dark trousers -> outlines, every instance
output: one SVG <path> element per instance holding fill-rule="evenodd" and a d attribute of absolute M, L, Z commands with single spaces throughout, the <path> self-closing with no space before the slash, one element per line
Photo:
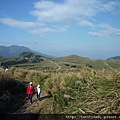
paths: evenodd
<path fill-rule="evenodd" d="M 36 96 L 39 101 L 40 99 L 40 94 L 36 93 Z"/>
<path fill-rule="evenodd" d="M 32 100 L 33 94 L 28 94 L 28 98 L 30 101 L 31 104 L 32 102 Z"/>

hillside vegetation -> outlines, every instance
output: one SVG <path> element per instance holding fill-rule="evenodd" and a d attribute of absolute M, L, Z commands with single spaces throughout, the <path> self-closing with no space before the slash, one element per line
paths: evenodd
<path fill-rule="evenodd" d="M 14 57 L 11 57 L 1 62 L 1 66 L 8 67 L 14 66 L 15 64 L 15 66 L 21 64 L 28 64 L 29 62 L 29 64 L 33 63 L 37 63 L 41 61 L 43 61 L 42 56 L 38 55 L 34 54 L 36 53 L 28 52 L 24 52 L 22 53 L 18 56 Z"/>
<path fill-rule="evenodd" d="M 3 61 L 5 58 L 6 57 L 0 56 L 0 61 Z"/>
<path fill-rule="evenodd" d="M 48 58 L 38 55 L 35 54 L 30 52 L 25 52 L 16 57 L 12 57 L 1 62 L 1 66 L 5 68 L 8 67 L 16 67 L 25 68 L 30 70 L 34 70 L 51 71 L 56 71 L 59 66 L 61 71 L 70 70 L 78 70 L 82 68 L 84 66 L 97 70 L 108 69 L 106 70 L 115 69 L 120 70 L 120 60 L 90 60 L 92 59 L 82 57 L 75 55 L 68 56 L 56 58 L 52 59 L 53 58 Z"/>
<path fill-rule="evenodd" d="M 120 60 L 91 60 L 91 59 L 78 56 L 74 55 L 70 55 L 72 56 L 68 56 L 57 58 L 52 59 L 53 61 L 59 64 L 62 68 L 62 69 L 66 69 L 66 68 L 70 69 L 73 68 L 77 70 L 78 70 L 82 68 L 84 66 L 97 70 L 107 69 L 108 70 L 112 68 L 115 69 L 119 69 L 120 71 Z"/>
<path fill-rule="evenodd" d="M 51 93 L 53 97 L 49 98 L 42 106 L 43 108 L 41 112 L 43 114 L 116 114 L 120 113 L 120 107 L 119 109 L 120 103 L 120 81 L 119 83 L 120 77 L 120 72 L 112 70 L 95 70 L 85 67 L 79 70 L 81 71 L 73 72 L 75 71 L 67 72 L 69 71 L 63 72 L 57 72 L 46 73 L 38 71 L 16 68 L 11 68 L 9 71 L 11 75 L 15 78 L 20 79 L 25 82 L 32 81 L 34 85 L 41 84 L 41 89 L 49 94 Z"/>
<path fill-rule="evenodd" d="M 45 82 L 45 87 L 50 90 L 53 95 L 53 97 L 50 102 L 51 104 L 48 103 L 48 106 L 46 106 L 44 112 L 56 114 L 116 114 L 120 113 L 120 107 L 119 109 L 120 103 L 120 99 L 119 101 L 120 95 L 120 81 L 119 83 L 120 77 L 120 73 L 112 71 L 94 71 L 86 69 L 81 69 L 80 72 L 73 72 L 65 73 L 53 74 L 50 79 Z M 50 111 L 47 111 L 49 105 Z"/>
<path fill-rule="evenodd" d="M 16 81 L 12 76 L 11 78 L 11 74 L 8 72 L 6 72 L 1 69 L 0 70 L 0 112 L 1 114 L 10 113 L 14 111 L 19 108 L 19 106 L 23 105 L 25 100 L 25 92 L 26 88 L 25 85 L 24 85 L 20 82 Z"/>
<path fill-rule="evenodd" d="M 31 81 L 33 82 L 34 86 L 41 85 L 41 90 L 46 92 L 44 93 L 52 94 L 52 97 L 48 98 L 40 107 L 42 107 L 42 112 L 41 110 L 39 114 L 119 114 L 120 112 L 120 61 L 118 60 L 112 61 L 114 60 L 91 60 L 87 58 L 84 58 L 74 55 L 58 58 L 50 59 L 39 56 L 37 58 L 32 54 L 25 53 L 21 56 L 25 58 L 27 57 L 28 63 L 17 64 L 11 65 L 9 66 L 9 70 L 6 72 L 2 70 L 1 69 L 1 74 L 0 83 L 3 87 L 4 88 L 0 88 L 1 93 L 0 95 L 0 99 L 4 101 L 4 99 L 10 101 L 11 101 L 11 97 L 11 96 L 16 95 L 15 90 L 21 92 L 19 85 L 14 85 L 12 86 L 17 86 L 11 88 L 10 85 L 15 84 L 13 83 L 9 83 L 9 81 L 13 81 L 16 83 L 13 79 L 17 79 L 21 81 L 23 83 L 27 83 Z M 37 62 L 32 62 L 33 59 L 37 59 L 39 58 L 44 60 Z M 12 98 L 17 99 L 17 97 L 15 96 Z M 12 88 L 14 92 L 10 92 Z M 5 107 L 6 107 L 7 103 L 4 103 Z M 9 96 L 8 99 L 4 96 Z M 10 105 L 12 105 L 13 104 L 9 101 Z M 22 90 L 25 91 L 24 87 Z M 7 86 L 6 88 L 7 84 L 9 84 L 8 87 Z M 20 97 L 19 95 L 18 98 Z"/>

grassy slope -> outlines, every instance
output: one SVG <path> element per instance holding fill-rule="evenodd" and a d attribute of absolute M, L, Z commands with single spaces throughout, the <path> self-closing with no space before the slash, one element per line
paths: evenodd
<path fill-rule="evenodd" d="M 90 114 L 98 114 L 96 113 L 103 114 L 116 114 L 120 113 L 120 100 L 119 102 L 120 96 L 120 81 L 119 83 L 120 77 L 120 73 L 119 71 L 109 70 L 94 70 L 90 68 L 86 67 L 84 67 L 78 71 L 68 72 L 70 71 L 62 72 L 52 72 L 46 73 L 39 71 L 31 70 L 16 68 L 11 68 L 11 72 L 14 77 L 20 78 L 24 81 L 29 81 L 31 79 L 34 84 L 34 85 L 41 84 L 41 89 L 44 91 L 52 93 L 52 98 L 47 99 L 45 103 L 42 106 L 43 108 L 41 112 L 43 114 L 85 114 L 83 113 Z"/>
<path fill-rule="evenodd" d="M 114 114 L 118 114 L 120 111 L 120 107 L 119 109 L 120 103 L 119 99 L 120 97 L 120 85 L 119 81 L 120 77 L 120 73 L 119 72 L 109 71 L 96 71 L 95 75 L 93 72 L 94 71 L 90 71 L 84 69 L 79 72 L 60 73 L 56 75 L 52 75 L 51 79 L 47 80 L 44 86 L 50 89 L 52 94 L 53 94 L 53 98 L 51 98 L 47 104 L 44 109 L 44 113 L 61 114 L 85 114 L 83 113 L 90 114 Z M 48 109 L 49 107 L 49 111 Z"/>
<path fill-rule="evenodd" d="M 58 58 L 52 59 L 53 63 L 48 60 L 47 59 L 39 63 L 31 64 L 28 65 L 34 65 L 30 67 L 26 64 L 18 65 L 22 68 L 18 68 L 13 67 L 9 69 L 10 74 L 14 77 L 26 82 L 33 81 L 34 85 L 41 84 L 42 90 L 44 90 L 52 93 L 53 97 L 48 99 L 44 105 L 43 106 L 42 114 L 46 114 L 50 113 L 55 114 L 66 114 L 64 113 L 73 114 L 95 113 L 104 114 L 116 114 L 120 113 L 120 100 L 119 102 L 120 96 L 120 81 L 119 83 L 120 77 L 120 70 L 119 72 L 120 65 L 120 61 L 106 60 L 107 61 L 99 60 L 94 60 L 94 61 L 87 58 L 83 58 L 78 56 L 72 55 L 73 56 L 69 56 Z M 56 66 L 53 62 L 55 62 L 59 64 L 62 68 L 58 71 L 52 71 Z M 75 69 L 79 70 L 77 71 L 70 71 L 67 69 L 71 69 L 71 65 L 76 65 Z M 48 72 L 36 71 L 36 69 L 39 70 L 51 70 Z M 22 69 L 24 65 L 26 69 Z M 63 68 L 66 71 L 62 71 Z M 29 69 L 34 69 L 32 70 L 27 70 Z"/>
<path fill-rule="evenodd" d="M 11 78 L 11 75 L 7 72 L 2 71 L 4 70 L 0 70 L 0 113 L 9 113 L 16 110 L 20 105 L 24 104 L 25 98 L 25 94 L 24 94 L 26 89 L 25 86 L 17 82 L 15 79 Z"/>
<path fill-rule="evenodd" d="M 75 55 L 68 56 L 51 59 L 41 57 L 43 56 L 38 56 L 34 54 L 31 55 L 30 53 L 27 55 L 31 57 L 26 61 L 26 63 L 19 62 L 21 63 L 17 64 L 18 63 L 13 61 L 20 61 L 21 59 L 21 57 L 23 58 L 27 56 L 23 56 L 24 54 L 22 56 L 21 55 L 18 57 L 13 57 L 6 61 L 12 60 L 12 64 L 10 67 L 12 66 L 24 68 L 28 69 L 45 70 L 49 70 L 49 71 L 58 69 L 58 65 L 57 67 L 55 63 L 56 63 L 61 67 L 61 71 L 62 70 L 70 69 L 68 70 L 75 68 L 77 70 L 78 70 L 84 66 L 88 66 L 87 67 L 97 70 L 108 69 L 114 68 L 112 69 L 120 69 L 120 61 L 118 60 L 90 60 L 92 59 L 82 57 Z M 36 62 L 32 62 L 32 61 L 36 61 L 39 57 L 40 61 Z M 16 63 L 15 66 L 13 63 Z M 6 66 L 6 63 L 5 64 Z"/>
<path fill-rule="evenodd" d="M 6 57 L 0 56 L 0 61 L 4 60 L 5 58 Z"/>
<path fill-rule="evenodd" d="M 112 69 L 109 67 L 112 67 L 114 69 L 119 69 L 120 67 L 120 61 L 118 60 L 119 61 L 115 60 L 117 61 L 109 60 L 92 60 L 88 58 L 80 57 L 75 55 L 71 55 L 71 56 L 62 57 L 53 59 L 53 61 L 57 62 L 58 64 L 62 66 L 62 68 L 66 68 L 66 65 L 69 69 L 72 65 L 76 65 L 76 69 L 77 67 L 78 69 L 84 66 L 86 66 L 93 69 L 97 70 L 108 69 Z"/>

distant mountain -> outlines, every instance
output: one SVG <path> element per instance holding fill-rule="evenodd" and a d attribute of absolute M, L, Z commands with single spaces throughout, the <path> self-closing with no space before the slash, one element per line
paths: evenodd
<path fill-rule="evenodd" d="M 120 60 L 120 56 L 114 56 L 116 57 L 111 57 L 106 60 Z"/>
<path fill-rule="evenodd" d="M 1 66 L 8 67 L 9 66 L 21 64 L 32 63 L 37 63 L 45 60 L 44 59 L 41 55 L 34 54 L 36 53 L 28 52 L 24 52 L 22 53 L 18 56 L 10 57 L 6 59 L 1 61 Z"/>
<path fill-rule="evenodd" d="M 51 58 L 53 58 L 53 56 L 48 55 L 40 53 L 36 51 L 34 51 L 30 49 L 27 47 L 21 46 L 13 45 L 11 46 L 0 46 L 0 56 L 10 57 L 17 56 L 22 53 L 25 52 L 32 52 L 39 55 Z"/>

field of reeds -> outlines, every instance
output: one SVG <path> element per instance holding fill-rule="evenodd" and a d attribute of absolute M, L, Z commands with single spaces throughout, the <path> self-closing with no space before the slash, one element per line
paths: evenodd
<path fill-rule="evenodd" d="M 77 71 L 65 71 L 47 72 L 17 68 L 14 67 L 9 69 L 9 74 L 13 77 L 20 80 L 25 82 L 29 82 L 32 81 L 34 85 L 40 84 L 41 85 L 41 89 L 47 92 L 52 94 L 52 97 L 48 99 L 47 100 L 42 106 L 43 108 L 41 112 L 43 114 L 119 114 L 120 112 L 120 72 L 116 70 L 104 70 L 106 69 L 100 70 L 94 70 L 85 66 L 83 67 Z"/>
<path fill-rule="evenodd" d="M 79 72 L 59 73 L 55 74 L 51 76 L 51 78 L 45 82 L 45 85 L 46 89 L 49 89 L 53 95 L 53 99 L 52 97 L 50 101 L 51 103 L 52 104 L 48 104 L 47 108 L 46 106 L 44 112 L 46 112 L 54 114 L 116 114 L 120 113 L 120 72 L 112 71 L 96 71 L 90 70 L 83 68 L 85 69 L 81 69 Z M 50 111 L 46 110 L 49 108 Z"/>

